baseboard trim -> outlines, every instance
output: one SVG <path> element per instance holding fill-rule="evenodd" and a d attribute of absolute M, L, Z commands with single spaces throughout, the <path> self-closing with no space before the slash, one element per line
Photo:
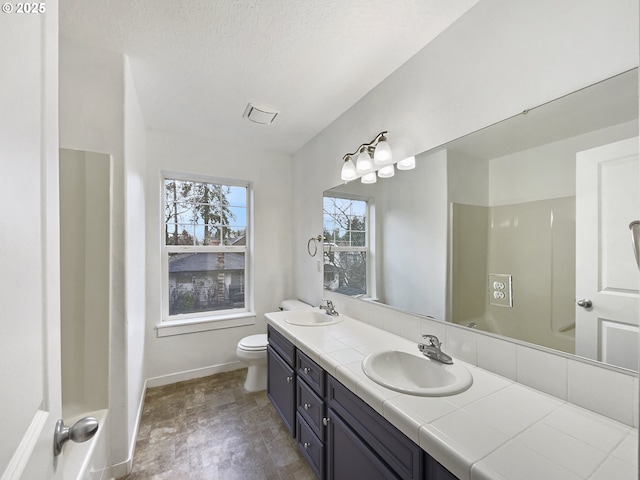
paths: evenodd
<path fill-rule="evenodd" d="M 229 363 L 200 368 L 186 371 L 179 372 L 147 379 L 146 386 L 150 388 L 167 385 L 197 378 L 199 378 L 215 374 L 236 370 L 245 367 L 240 361 L 235 361 Z"/>
<path fill-rule="evenodd" d="M 131 473 L 132 470 L 138 431 L 140 426 L 144 405 L 144 401 L 148 384 L 148 380 L 145 380 L 143 384 L 142 391 L 139 402 L 134 427 L 130 441 L 130 445 L 127 460 L 111 467 L 111 472 L 112 478 L 117 479 L 125 476 Z"/>

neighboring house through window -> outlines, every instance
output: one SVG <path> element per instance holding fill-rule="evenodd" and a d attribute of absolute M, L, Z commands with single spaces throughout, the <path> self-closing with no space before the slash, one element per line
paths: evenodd
<path fill-rule="evenodd" d="M 222 182 L 201 177 L 191 178 L 175 175 L 164 177 L 163 287 L 163 321 L 210 321 L 248 312 L 251 302 L 248 277 L 249 265 L 248 241 L 250 225 L 249 204 L 249 185 L 245 183 Z"/>
<path fill-rule="evenodd" d="M 368 229 L 368 221 L 367 217 L 368 205 L 367 201 L 355 199 L 324 196 L 323 201 L 324 260 L 324 288 L 329 290 L 348 295 L 367 295 L 367 275 Z"/>

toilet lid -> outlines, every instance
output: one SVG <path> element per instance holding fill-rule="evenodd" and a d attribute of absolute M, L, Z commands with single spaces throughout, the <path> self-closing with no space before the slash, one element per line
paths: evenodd
<path fill-rule="evenodd" d="M 239 342 L 239 346 L 243 349 L 248 350 L 263 350 L 267 348 L 268 342 L 267 334 L 256 334 L 244 338 Z"/>

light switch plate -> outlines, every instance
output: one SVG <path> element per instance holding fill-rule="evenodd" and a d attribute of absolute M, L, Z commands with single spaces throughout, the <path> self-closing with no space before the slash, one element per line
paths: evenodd
<path fill-rule="evenodd" d="M 502 306 L 512 308 L 513 306 L 512 283 L 512 276 L 508 274 L 489 274 L 488 278 L 489 284 L 489 301 L 490 305 Z"/>

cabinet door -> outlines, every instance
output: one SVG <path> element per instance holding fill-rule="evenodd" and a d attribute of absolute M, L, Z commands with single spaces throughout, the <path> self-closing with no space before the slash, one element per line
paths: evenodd
<path fill-rule="evenodd" d="M 394 471 L 399 478 L 406 480 L 419 480 L 423 474 L 423 453 L 419 446 L 412 441 L 352 392 L 329 374 L 327 384 L 327 405 L 346 422 L 380 459 Z"/>
<path fill-rule="evenodd" d="M 398 478 L 379 458 L 340 418 L 333 410 L 329 408 L 328 413 L 329 418 L 327 449 L 327 480 L 351 480 L 355 479 L 378 480 L 397 480 Z"/>
<path fill-rule="evenodd" d="M 296 406 L 295 397 L 296 395 L 294 371 L 280 356 L 271 346 L 267 346 L 268 374 L 268 379 L 267 394 L 269 398 L 293 437 L 296 437 L 295 426 L 295 418 Z"/>
<path fill-rule="evenodd" d="M 458 478 L 450 472 L 438 462 L 429 455 L 425 453 L 426 461 L 427 468 L 425 469 L 426 473 L 425 480 L 458 480 Z"/>

